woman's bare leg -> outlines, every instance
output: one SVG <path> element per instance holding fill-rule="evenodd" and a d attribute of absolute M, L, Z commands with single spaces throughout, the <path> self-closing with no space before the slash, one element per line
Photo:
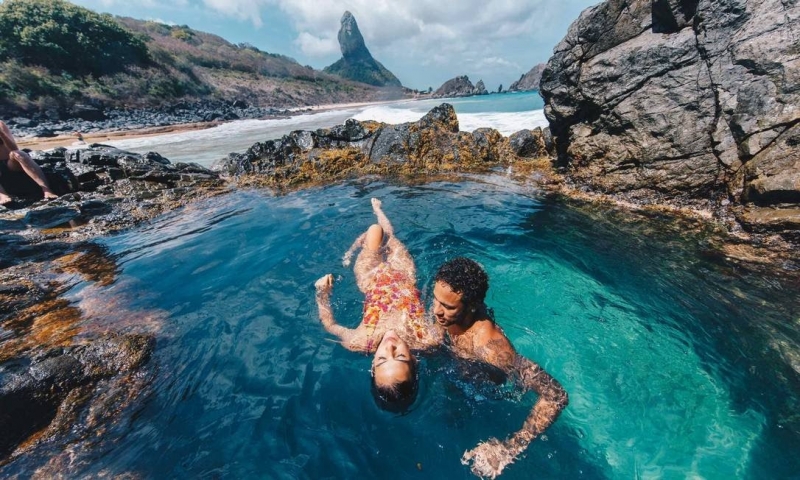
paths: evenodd
<path fill-rule="evenodd" d="M 371 200 L 374 212 L 377 218 L 378 223 L 383 230 L 386 235 L 390 237 L 394 235 L 393 227 L 383 211 L 381 207 L 382 203 L 378 198 L 372 198 Z"/>
<path fill-rule="evenodd" d="M 416 273 L 414 261 L 407 249 L 396 237 L 392 236 L 387 239 L 387 261 L 393 269 L 404 272 L 416 281 Z"/>
<path fill-rule="evenodd" d="M 383 257 L 380 251 L 383 241 L 384 231 L 382 227 L 376 223 L 369 227 L 366 233 L 359 238 L 363 237 L 363 247 L 356 260 L 354 267 L 356 282 L 360 290 L 365 294 L 373 278 L 375 269 L 383 262 Z"/>
<path fill-rule="evenodd" d="M 42 190 L 44 199 L 54 199 L 58 197 L 51 189 L 41 168 L 27 153 L 20 151 L 14 151 L 9 154 L 8 168 L 12 171 L 24 171 Z"/>
<path fill-rule="evenodd" d="M 403 272 L 415 279 L 415 266 L 412 258 L 406 248 L 394 235 L 393 227 L 382 209 L 382 203 L 379 199 L 373 198 L 372 203 L 373 209 L 379 224 L 383 229 L 388 238 L 387 241 L 387 261 L 392 268 Z"/>

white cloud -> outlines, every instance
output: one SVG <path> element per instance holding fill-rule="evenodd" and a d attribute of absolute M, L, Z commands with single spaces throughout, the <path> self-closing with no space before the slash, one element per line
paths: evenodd
<path fill-rule="evenodd" d="M 337 35 L 344 10 L 352 12 L 373 56 L 410 86 L 440 83 L 457 75 L 481 76 L 490 83 L 516 78 L 537 63 L 546 61 L 555 46 L 564 36 L 569 25 L 583 9 L 600 2 L 600 0 L 460 0 L 456 2 L 437 0 L 171 0 L 165 3 L 158 0 L 72 0 L 88 6 L 115 6 L 114 10 L 135 16 L 131 9 L 150 7 L 151 15 L 174 19 L 179 23 L 210 21 L 214 26 L 206 29 L 236 41 L 247 41 L 264 49 L 294 56 L 301 62 L 321 67 L 334 61 L 339 55 Z M 282 23 L 280 41 L 264 25 L 274 25 L 277 16 Z"/>
<path fill-rule="evenodd" d="M 296 43 L 303 52 L 311 56 L 325 56 L 337 53 L 340 49 L 337 38 L 323 38 L 317 37 L 306 32 L 302 32 L 297 38 Z"/>
<path fill-rule="evenodd" d="M 204 4 L 214 10 L 227 16 L 251 22 L 257 28 L 263 26 L 263 21 L 261 17 L 261 11 L 263 7 L 271 6 L 274 2 L 267 0 L 203 0 Z"/>

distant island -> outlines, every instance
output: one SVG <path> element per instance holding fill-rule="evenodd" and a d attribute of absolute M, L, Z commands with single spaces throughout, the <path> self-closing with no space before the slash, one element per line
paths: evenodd
<path fill-rule="evenodd" d="M 444 98 L 463 97 L 477 95 L 486 95 L 488 93 L 482 80 L 479 80 L 477 84 L 473 85 L 468 76 L 464 75 L 449 80 L 432 93 L 432 98 Z"/>
<path fill-rule="evenodd" d="M 508 89 L 509 92 L 520 92 L 538 90 L 546 64 L 542 63 L 536 65 L 529 71 L 521 76 L 520 79 L 511 84 Z"/>

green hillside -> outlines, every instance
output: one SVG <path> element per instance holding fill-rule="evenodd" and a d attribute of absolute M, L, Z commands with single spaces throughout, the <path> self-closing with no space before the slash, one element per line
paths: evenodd
<path fill-rule="evenodd" d="M 118 107 L 136 107 L 155 106 L 183 100 L 219 99 L 244 101 L 259 106 L 289 107 L 340 102 L 374 100 L 403 96 L 401 89 L 383 89 L 347 80 L 299 64 L 291 57 L 264 52 L 248 44 L 235 45 L 215 35 L 194 30 L 186 26 L 172 26 L 96 13 L 62 0 L 5 0 L 0 6 L 0 112 L 29 111 L 68 107 L 77 103 Z"/>

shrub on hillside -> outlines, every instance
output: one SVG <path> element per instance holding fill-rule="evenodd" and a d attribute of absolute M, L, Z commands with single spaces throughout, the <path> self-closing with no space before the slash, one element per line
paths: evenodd
<path fill-rule="evenodd" d="M 139 37 L 126 30 L 109 15 L 96 13 L 62 0 L 5 0 L 0 6 L 0 60 L 15 59 L 26 65 L 40 65 L 55 71 L 63 71 L 79 74 L 92 74 L 98 76 L 119 71 L 132 64 L 143 64 L 149 61 L 147 47 Z"/>

